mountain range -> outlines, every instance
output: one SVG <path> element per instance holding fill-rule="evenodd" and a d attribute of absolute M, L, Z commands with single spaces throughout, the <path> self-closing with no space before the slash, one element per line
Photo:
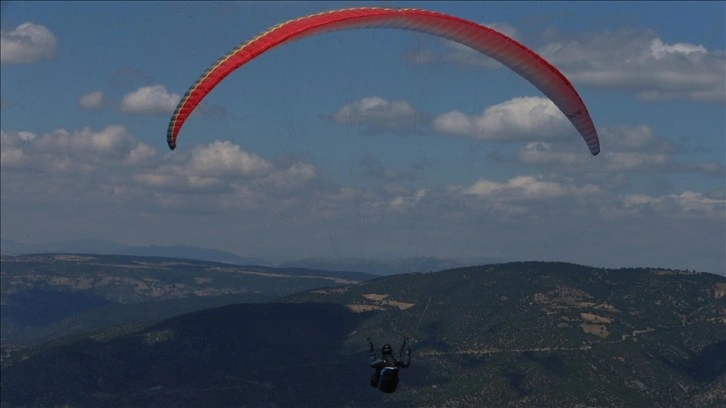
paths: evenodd
<path fill-rule="evenodd" d="M 505 407 L 688 407 L 713 408 L 726 406 L 726 277 L 716 275 L 658 268 L 608 269 L 554 262 L 514 262 L 443 270 L 435 272 L 381 276 L 300 290 L 270 301 L 221 305 L 135 326 L 109 328 L 35 345 L 3 350 L 1 406 L 208 407 Z M 368 337 L 379 347 L 389 341 L 396 351 L 406 335 L 414 356 L 410 367 L 402 370 L 398 392 L 386 395 L 368 385 Z"/>
<path fill-rule="evenodd" d="M 190 259 L 244 265 L 252 265 L 278 267 L 292 267 L 322 270 L 341 270 L 365 272 L 380 275 L 415 272 L 428 272 L 457 267 L 488 263 L 497 263 L 507 261 L 501 258 L 485 258 L 452 260 L 432 257 L 415 257 L 389 260 L 333 257 L 313 257 L 289 260 L 276 260 L 240 255 L 231 252 L 183 245 L 165 246 L 154 245 L 150 246 L 130 246 L 111 241 L 94 239 L 55 241 L 31 244 L 4 239 L 0 243 L 0 253 L 7 255 L 21 255 L 43 253 L 73 253 L 164 257 L 182 259 Z"/>

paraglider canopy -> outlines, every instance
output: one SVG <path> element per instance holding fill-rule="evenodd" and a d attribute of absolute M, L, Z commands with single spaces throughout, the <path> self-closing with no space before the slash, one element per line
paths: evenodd
<path fill-rule="evenodd" d="M 189 89 L 179 103 L 169 123 L 167 134 L 167 142 L 170 149 L 175 149 L 179 132 L 184 123 L 203 98 L 230 73 L 272 48 L 306 37 L 322 33 L 341 30 L 363 28 L 392 28 L 422 32 L 451 40 L 467 46 L 496 60 L 513 70 L 531 83 L 551 99 L 576 128 L 586 143 L 592 155 L 597 155 L 600 151 L 599 137 L 588 110 L 573 86 L 562 73 L 536 53 L 509 37 L 495 30 L 461 18 L 438 12 L 416 9 L 370 8 L 349 8 L 318 13 L 281 23 L 260 34 L 233 50 L 213 64 Z"/>

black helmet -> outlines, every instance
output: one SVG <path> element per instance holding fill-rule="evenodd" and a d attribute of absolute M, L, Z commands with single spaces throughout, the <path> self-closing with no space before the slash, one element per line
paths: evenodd
<path fill-rule="evenodd" d="M 392 354 L 393 352 L 392 347 L 388 344 L 384 344 L 381 349 L 381 351 L 383 355 Z"/>

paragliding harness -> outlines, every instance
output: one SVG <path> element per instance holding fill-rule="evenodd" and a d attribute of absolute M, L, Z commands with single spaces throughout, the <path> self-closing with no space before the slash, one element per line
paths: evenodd
<path fill-rule="evenodd" d="M 378 370 L 370 376 L 371 386 L 378 388 L 385 393 L 391 393 L 395 392 L 399 381 L 398 372 L 399 372 L 399 368 L 395 366 L 395 361 L 386 361 L 386 366 Z M 390 356 L 387 356 L 385 360 L 388 360 Z"/>
<path fill-rule="evenodd" d="M 370 377 L 370 385 L 377 388 L 382 392 L 387 393 L 392 393 L 396 391 L 399 380 L 398 374 L 399 372 L 399 365 L 392 353 L 387 355 L 383 355 L 382 358 L 384 365 L 382 368 L 378 368 Z M 403 356 L 404 350 L 408 339 L 404 337 L 404 340 L 400 350 L 399 356 Z M 372 344 L 369 338 L 372 352 L 374 349 Z"/>

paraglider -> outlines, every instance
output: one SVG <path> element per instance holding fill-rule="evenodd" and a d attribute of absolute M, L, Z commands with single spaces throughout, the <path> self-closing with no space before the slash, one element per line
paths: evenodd
<path fill-rule="evenodd" d="M 376 355 L 373 343 L 370 338 L 367 338 L 370 346 L 370 351 L 369 366 L 375 370 L 370 379 L 370 385 L 379 389 L 385 393 L 392 393 L 396 391 L 399 380 L 399 368 L 407 368 L 410 366 L 411 354 L 411 348 L 406 348 L 407 338 L 404 339 L 399 356 L 406 356 L 399 359 L 394 356 L 392 347 L 388 344 L 384 344 L 381 349 L 381 358 Z"/>
<path fill-rule="evenodd" d="M 600 151 L 599 138 L 596 129 L 585 105 L 574 87 L 562 73 L 536 53 L 509 37 L 491 28 L 457 17 L 438 12 L 417 9 L 369 8 L 350 8 L 323 12 L 291 20 L 277 25 L 251 39 L 233 50 L 213 64 L 189 89 L 178 104 L 168 126 L 167 141 L 169 148 L 174 150 L 180 130 L 185 122 L 204 97 L 226 77 L 234 71 L 272 48 L 313 35 L 340 30 L 367 28 L 391 28 L 421 32 L 448 39 L 467 46 L 498 61 L 517 73 L 536 87 L 556 105 L 575 127 L 586 143 L 592 155 L 597 155 Z"/>

